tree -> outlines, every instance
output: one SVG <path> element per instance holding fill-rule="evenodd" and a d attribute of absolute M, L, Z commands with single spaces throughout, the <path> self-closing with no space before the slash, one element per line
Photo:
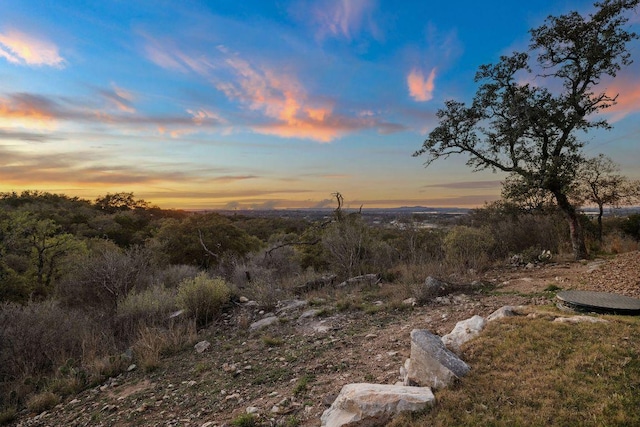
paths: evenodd
<path fill-rule="evenodd" d="M 475 76 L 480 85 L 470 106 L 450 99 L 437 114 L 439 122 L 414 156 L 428 154 L 427 166 L 437 159 L 455 154 L 468 154 L 467 165 L 477 170 L 489 169 L 518 175 L 528 187 L 550 191 L 569 225 L 574 255 L 577 260 L 588 256 L 577 209 L 567 195 L 578 168 L 583 161 L 582 148 L 584 144 L 576 133 L 598 128 L 610 128 L 606 120 L 590 120 L 591 116 L 615 104 L 617 96 L 600 91 L 598 86 L 605 77 L 613 78 L 622 67 L 631 63 L 628 43 L 639 36 L 625 28 L 628 19 L 625 15 L 636 7 L 640 0 L 606 0 L 595 4 L 596 12 L 585 17 L 575 11 L 564 15 L 548 17 L 543 25 L 530 31 L 531 43 L 528 52 L 515 52 L 510 56 L 502 56 L 497 64 L 482 65 Z M 533 83 L 541 82 L 547 86 L 538 86 Z"/>
<path fill-rule="evenodd" d="M 602 219 L 604 212 L 604 206 L 607 205 L 614 207 L 618 207 L 622 204 L 630 204 L 635 202 L 640 194 L 640 182 L 635 181 L 631 181 L 626 177 L 619 174 L 619 166 L 610 159 L 602 154 L 598 156 L 587 160 L 581 164 L 577 175 L 576 198 L 582 202 L 593 203 L 598 206 L 598 212 L 597 221 L 598 225 L 597 232 L 597 238 L 602 243 Z"/>
<path fill-rule="evenodd" d="M 169 219 L 165 220 L 155 236 L 170 264 L 183 264 L 194 265 L 206 268 L 217 266 L 223 261 L 236 257 L 240 258 L 260 248 L 261 244 L 260 240 L 235 226 L 230 219 L 216 213 L 209 213 L 205 214 L 194 214 L 182 220 Z"/>
<path fill-rule="evenodd" d="M 136 200 L 133 192 L 126 193 L 124 192 L 112 194 L 108 192 L 106 196 L 100 196 L 95 200 L 94 205 L 96 209 L 109 213 L 115 213 L 115 212 L 141 209 L 145 209 L 149 207 L 149 203 L 141 199 Z"/>

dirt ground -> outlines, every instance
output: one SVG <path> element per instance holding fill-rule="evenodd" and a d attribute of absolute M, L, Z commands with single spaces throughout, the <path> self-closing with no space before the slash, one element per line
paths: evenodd
<path fill-rule="evenodd" d="M 554 288 L 613 292 L 640 299 L 640 251 L 592 261 L 541 264 L 531 268 L 511 266 L 493 269 L 473 279 L 483 284 L 434 300 L 423 306 L 391 306 L 386 300 L 372 301 L 367 309 L 338 309 L 334 301 L 317 299 L 304 306 L 279 314 L 280 320 L 274 325 L 253 332 L 238 325 L 242 313 L 202 332 L 202 339 L 210 341 L 211 347 L 200 355 L 192 348 L 167 357 L 160 368 L 152 372 L 135 369 L 69 398 L 52 410 L 39 415 L 21 413 L 16 424 L 22 426 L 189 426 L 208 427 L 238 424 L 243 414 L 254 412 L 261 425 L 320 426 L 320 416 L 344 384 L 358 382 L 392 384 L 398 381 L 399 368 L 410 355 L 410 331 L 415 328 L 428 329 L 440 335 L 448 334 L 456 323 L 477 314 L 485 317 L 504 305 L 549 305 L 554 303 Z M 380 294 L 385 296 L 384 288 L 395 285 L 383 284 Z M 269 313 L 253 313 L 265 318 Z"/>

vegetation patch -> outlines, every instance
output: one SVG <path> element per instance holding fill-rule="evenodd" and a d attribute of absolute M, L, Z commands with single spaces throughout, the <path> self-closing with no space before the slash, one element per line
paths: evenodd
<path fill-rule="evenodd" d="M 470 342 L 464 350 L 465 361 L 473 368 L 456 386 L 437 392 L 437 404 L 432 410 L 417 416 L 403 416 L 394 421 L 393 426 L 473 426 L 484 425 L 503 426 L 526 425 L 640 425 L 640 413 L 636 410 L 640 405 L 640 342 L 629 338 L 640 334 L 640 325 L 637 320 L 615 320 L 611 316 L 609 324 L 557 324 L 545 319 L 513 319 L 491 323 L 479 338 Z"/>

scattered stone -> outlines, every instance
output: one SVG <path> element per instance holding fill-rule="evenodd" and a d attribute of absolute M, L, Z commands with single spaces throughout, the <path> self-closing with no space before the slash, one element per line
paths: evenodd
<path fill-rule="evenodd" d="M 378 274 L 366 274 L 359 276 L 353 277 L 346 280 L 337 285 L 339 287 L 345 287 L 349 285 L 353 285 L 355 284 L 362 283 L 370 285 L 374 285 L 380 283 L 382 277 Z"/>
<path fill-rule="evenodd" d="M 442 295 L 448 292 L 451 287 L 452 286 L 448 283 L 438 279 L 431 276 L 428 276 L 425 280 L 423 290 L 422 288 L 422 293 L 426 293 L 433 296 L 437 296 Z"/>
<path fill-rule="evenodd" d="M 574 316 L 570 317 L 558 317 L 554 319 L 553 323 L 569 323 L 573 324 L 580 323 L 609 323 L 606 319 L 590 316 Z"/>
<path fill-rule="evenodd" d="M 228 364 L 230 363 L 224 363 L 222 366 L 223 371 L 227 372 L 228 373 L 237 371 L 237 365 L 233 364 L 234 363 Z"/>
<path fill-rule="evenodd" d="M 217 424 L 214 423 L 216 422 L 211 421 L 209 421 L 204 423 L 199 427 L 212 427 Z"/>
<path fill-rule="evenodd" d="M 531 269 L 535 268 L 535 265 L 532 263 L 530 262 L 526 264 L 525 269 Z"/>
<path fill-rule="evenodd" d="M 299 294 L 311 291 L 312 290 L 317 290 L 329 285 L 333 285 L 337 277 L 336 275 L 327 275 L 316 279 L 308 281 L 301 285 L 296 286 L 296 292 Z"/>
<path fill-rule="evenodd" d="M 255 414 L 259 413 L 260 409 L 258 407 L 252 406 L 250 406 L 246 408 L 245 412 L 248 414 Z"/>
<path fill-rule="evenodd" d="M 277 310 L 277 314 L 281 314 L 301 308 L 305 307 L 308 305 L 308 301 L 304 300 L 299 300 L 295 299 L 297 300 L 287 301 L 283 301 L 278 304 L 283 304 L 283 306 Z"/>
<path fill-rule="evenodd" d="M 407 375 L 405 382 L 406 385 L 417 385 L 438 389 L 446 387 L 451 384 L 454 380 L 467 374 L 470 369 L 468 365 L 452 352 L 447 349 L 440 338 L 426 330 L 420 330 L 416 329 L 411 332 L 411 355 Z"/>
<path fill-rule="evenodd" d="M 194 347 L 197 353 L 202 353 L 207 350 L 211 347 L 211 343 L 205 340 L 198 342 Z"/>
<path fill-rule="evenodd" d="M 460 353 L 460 347 L 466 342 L 479 335 L 484 328 L 487 322 L 484 318 L 478 315 L 474 315 L 474 316 L 466 320 L 458 322 L 450 333 L 442 337 L 442 341 L 445 346 L 458 354 Z"/>
<path fill-rule="evenodd" d="M 186 310 L 181 309 L 181 310 L 176 311 L 172 313 L 169 315 L 169 319 L 174 319 L 183 315 L 185 311 Z"/>
<path fill-rule="evenodd" d="M 136 369 L 137 367 L 137 365 L 136 364 L 132 364 L 128 366 L 127 371 L 130 372 Z"/>
<path fill-rule="evenodd" d="M 487 321 L 489 322 L 500 319 L 508 317 L 513 317 L 518 315 L 520 311 L 525 308 L 522 306 L 503 306 L 492 313 L 487 317 Z"/>
<path fill-rule="evenodd" d="M 345 385 L 329 409 L 322 414 L 321 425 L 327 427 L 384 425 L 400 412 L 421 410 L 435 402 L 435 398 L 430 388 L 426 387 L 415 387 L 359 383 Z"/>
<path fill-rule="evenodd" d="M 77 399 L 74 399 L 68 403 L 71 405 L 77 404 L 81 402 L 80 400 L 76 398 Z"/>
<path fill-rule="evenodd" d="M 321 312 L 322 314 L 322 310 L 316 309 L 310 309 L 305 311 L 300 315 L 299 320 L 300 320 L 308 318 L 312 318 L 317 317 Z"/>
<path fill-rule="evenodd" d="M 376 334 L 372 333 L 365 335 L 365 339 L 371 339 L 376 338 L 379 336 Z"/>
<path fill-rule="evenodd" d="M 239 302 L 244 304 L 245 303 L 249 302 L 249 299 L 247 297 L 243 296 L 240 296 L 238 300 Z"/>
<path fill-rule="evenodd" d="M 415 297 L 411 297 L 404 300 L 401 302 L 405 305 L 409 305 L 412 306 L 412 307 L 417 305 L 417 300 Z"/>
<path fill-rule="evenodd" d="M 279 318 L 275 316 L 270 316 L 263 319 L 262 319 L 251 324 L 249 329 L 252 331 L 258 330 L 272 325 L 279 322 Z"/>

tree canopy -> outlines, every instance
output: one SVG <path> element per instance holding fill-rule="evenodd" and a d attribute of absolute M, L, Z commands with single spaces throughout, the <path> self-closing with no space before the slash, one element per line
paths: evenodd
<path fill-rule="evenodd" d="M 475 79 L 480 84 L 470 107 L 461 101 L 448 100 L 437 115 L 439 122 L 414 156 L 427 155 L 426 166 L 438 159 L 455 154 L 468 154 L 468 165 L 475 170 L 488 169 L 516 174 L 527 188 L 540 189 L 550 192 L 569 223 L 574 254 L 578 260 L 588 255 L 576 209 L 567 195 L 579 168 L 584 161 L 582 150 L 584 143 L 579 137 L 580 133 L 599 128 L 609 128 L 607 121 L 593 116 L 616 103 L 617 94 L 608 94 L 600 85 L 605 78 L 613 78 L 622 67 L 630 64 L 629 42 L 639 36 L 626 28 L 629 12 L 636 8 L 640 0 L 606 0 L 595 4 L 595 12 L 585 16 L 575 11 L 561 16 L 549 16 L 541 26 L 530 31 L 531 43 L 527 52 L 515 52 L 509 56 L 502 56 L 497 63 L 480 66 Z"/>

